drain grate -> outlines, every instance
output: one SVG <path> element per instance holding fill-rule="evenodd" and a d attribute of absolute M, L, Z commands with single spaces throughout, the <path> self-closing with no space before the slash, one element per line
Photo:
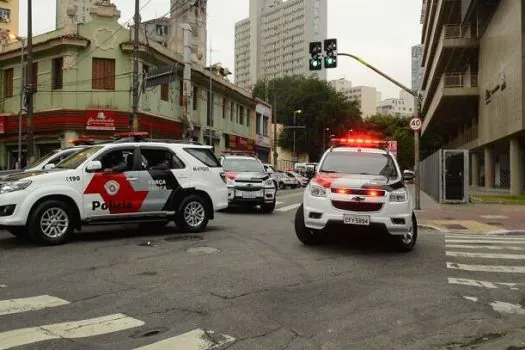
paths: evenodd
<path fill-rule="evenodd" d="M 134 333 L 129 337 L 134 338 L 143 338 L 155 336 L 159 334 L 163 333 L 169 330 L 169 328 L 165 327 L 158 327 L 160 328 L 155 328 L 144 331 L 136 332 Z"/>
<path fill-rule="evenodd" d="M 462 225 L 458 224 L 448 224 L 444 225 L 447 229 L 456 230 L 468 230 L 468 228 Z"/>
<path fill-rule="evenodd" d="M 201 236 L 195 235 L 175 235 L 164 239 L 166 240 L 165 241 L 171 242 L 178 241 L 199 241 L 205 239 Z"/>

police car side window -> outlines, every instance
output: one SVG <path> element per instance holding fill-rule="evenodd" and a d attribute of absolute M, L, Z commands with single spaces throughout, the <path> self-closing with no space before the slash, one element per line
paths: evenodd
<path fill-rule="evenodd" d="M 159 148 L 141 148 L 141 154 L 142 158 L 146 160 L 147 165 L 145 170 L 160 170 L 181 169 L 185 168 L 185 164 L 171 151 L 167 149 Z"/>
<path fill-rule="evenodd" d="M 102 164 L 102 168 L 104 172 L 121 172 L 132 171 L 134 168 L 134 148 L 127 148 L 123 149 L 119 149 L 111 150 L 107 152 L 100 156 L 98 160 L 100 160 Z"/>

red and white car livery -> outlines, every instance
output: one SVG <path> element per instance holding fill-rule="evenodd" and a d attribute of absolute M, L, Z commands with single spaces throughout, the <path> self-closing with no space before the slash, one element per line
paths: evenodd
<path fill-rule="evenodd" d="M 323 156 L 315 176 L 308 185 L 304 193 L 303 204 L 298 210 L 295 225 L 297 236 L 304 244 L 317 244 L 322 242 L 323 232 L 333 226 L 343 227 L 350 231 L 360 228 L 381 229 L 389 233 L 400 249 L 407 251 L 413 249 L 417 238 L 417 226 L 412 198 L 404 183 L 403 175 L 396 160 L 388 150 L 387 142 L 357 136 L 353 137 L 331 139 L 334 144 Z"/>
<path fill-rule="evenodd" d="M 67 242 L 75 230 L 86 224 L 110 224 L 133 223 L 146 224 L 150 227 L 160 227 L 173 220 L 183 230 L 189 232 L 199 232 L 204 230 L 216 211 L 224 209 L 229 205 L 225 176 L 219 162 L 213 153 L 211 147 L 187 143 L 145 142 L 120 142 L 86 147 L 60 163 L 53 170 L 28 172 L 11 175 L 0 182 L 0 226 L 17 236 L 28 235 L 41 243 L 56 244 Z"/>

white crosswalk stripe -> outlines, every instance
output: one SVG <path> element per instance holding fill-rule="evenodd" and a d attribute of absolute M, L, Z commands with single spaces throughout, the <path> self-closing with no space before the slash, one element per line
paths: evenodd
<path fill-rule="evenodd" d="M 454 244 L 448 244 L 447 243 L 446 248 L 463 249 L 476 249 L 497 250 L 505 250 L 520 251 L 525 250 L 525 247 L 502 246 L 478 245 L 474 245 Z"/>
<path fill-rule="evenodd" d="M 208 333 L 201 329 L 196 329 L 189 332 L 170 338 L 148 345 L 134 349 L 137 350 L 194 350 L 213 349 L 235 340 L 235 338 L 228 336 L 223 336 L 223 341 L 212 341 Z"/>
<path fill-rule="evenodd" d="M 448 256 L 460 257 L 475 258 L 501 259 L 521 260 L 525 260 L 525 255 L 521 254 L 499 254 L 487 253 L 467 252 L 447 251 L 446 254 Z"/>
<path fill-rule="evenodd" d="M 275 211 L 282 212 L 286 212 L 299 208 L 301 205 L 301 203 L 297 203 L 295 204 L 294 204 L 283 207 L 276 209 L 275 210 Z"/>
<path fill-rule="evenodd" d="M 54 297 L 47 295 L 42 295 L 40 296 L 32 297 L 15 299 L 5 300 L 0 300 L 0 316 L 4 315 L 37 310 L 69 304 L 69 302 L 59 298 Z"/>

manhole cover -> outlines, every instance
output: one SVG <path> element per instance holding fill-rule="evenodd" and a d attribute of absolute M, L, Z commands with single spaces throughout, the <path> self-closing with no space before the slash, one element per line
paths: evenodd
<path fill-rule="evenodd" d="M 465 226 L 457 224 L 446 224 L 448 225 L 444 225 L 447 229 L 456 230 L 467 230 L 467 228 Z"/>
<path fill-rule="evenodd" d="M 140 338 L 151 337 L 165 332 L 169 330 L 169 328 L 165 327 L 160 327 L 158 328 L 151 329 L 144 331 L 144 330 L 133 333 L 130 337 L 133 338 Z"/>
<path fill-rule="evenodd" d="M 216 253 L 220 250 L 212 247 L 194 247 L 186 250 L 188 253 L 201 255 L 212 254 Z"/>
<path fill-rule="evenodd" d="M 188 241 L 203 240 L 203 238 L 202 236 L 192 235 L 177 235 L 166 238 L 165 237 L 165 241 L 171 242 L 176 241 Z"/>

